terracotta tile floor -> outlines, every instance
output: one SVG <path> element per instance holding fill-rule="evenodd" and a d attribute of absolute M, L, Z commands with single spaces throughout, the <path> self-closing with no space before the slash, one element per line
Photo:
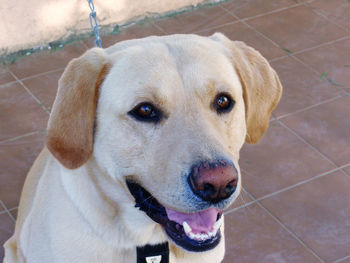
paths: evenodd
<path fill-rule="evenodd" d="M 130 27 L 115 35 L 103 37 L 104 47 L 122 40 L 153 35 L 163 35 L 173 33 L 193 33 L 208 35 L 219 30 L 232 39 L 245 41 L 266 56 L 278 73 L 284 86 L 284 94 L 280 104 L 276 110 L 268 132 L 257 146 L 245 145 L 242 151 L 240 163 L 242 168 L 244 192 L 238 202 L 227 211 L 226 224 L 226 239 L 227 255 L 224 262 L 243 263 L 321 262 L 350 263 L 350 58 L 350 0 L 317 0 L 311 1 L 289 0 L 234 0 L 218 5 Z M 21 188 L 28 170 L 44 143 L 45 129 L 57 87 L 57 82 L 67 62 L 83 53 L 93 43 L 91 39 L 74 43 L 54 52 L 41 52 L 21 59 L 7 67 L 0 67 L 0 245 L 10 236 L 13 230 Z M 0 248 L 0 262 L 4 254 Z"/>

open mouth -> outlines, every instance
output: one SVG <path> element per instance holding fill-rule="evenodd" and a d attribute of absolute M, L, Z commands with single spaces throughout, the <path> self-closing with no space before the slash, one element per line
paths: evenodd
<path fill-rule="evenodd" d="M 130 180 L 127 180 L 127 185 L 136 202 L 135 207 L 137 207 L 148 215 L 152 220 L 161 225 L 162 225 L 168 236 L 179 246 L 189 251 L 199 252 L 209 250 L 215 247 L 219 244 L 221 236 L 219 230 L 223 220 L 222 215 L 222 211 L 216 208 L 210 208 L 206 210 L 193 213 L 181 213 L 163 206 L 148 192 L 138 184 Z"/>

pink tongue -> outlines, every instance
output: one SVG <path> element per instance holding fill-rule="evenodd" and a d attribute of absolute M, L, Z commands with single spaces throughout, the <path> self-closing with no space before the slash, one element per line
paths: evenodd
<path fill-rule="evenodd" d="M 193 233 L 197 233 L 206 232 L 212 231 L 214 223 L 216 222 L 217 216 L 220 211 L 219 209 L 215 208 L 210 208 L 206 210 L 195 213 L 183 213 L 172 210 L 171 209 L 165 208 L 167 213 L 168 218 L 172 221 L 174 221 L 181 225 L 182 225 L 185 220 L 191 228 Z"/>

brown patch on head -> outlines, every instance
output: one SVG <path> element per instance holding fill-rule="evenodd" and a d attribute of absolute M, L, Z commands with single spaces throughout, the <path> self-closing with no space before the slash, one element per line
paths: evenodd
<path fill-rule="evenodd" d="M 271 113 L 278 103 L 282 93 L 282 86 L 276 73 L 272 68 L 267 61 L 259 52 L 239 41 L 232 41 L 221 34 L 214 34 L 211 38 L 216 41 L 220 42 L 229 49 L 232 63 L 240 78 L 243 90 L 243 97 L 245 104 L 247 132 L 246 142 L 251 143 L 257 143 L 260 139 L 268 127 Z"/>
<path fill-rule="evenodd" d="M 46 144 L 50 151 L 61 164 L 70 169 L 74 169 L 79 167 L 89 159 L 93 150 L 93 135 L 94 121 L 98 97 L 98 90 L 110 68 L 109 64 L 106 61 L 104 51 L 101 49 L 95 48 L 88 51 L 79 58 L 72 60 L 67 67 L 59 81 L 59 87 L 48 124 L 48 128 Z"/>

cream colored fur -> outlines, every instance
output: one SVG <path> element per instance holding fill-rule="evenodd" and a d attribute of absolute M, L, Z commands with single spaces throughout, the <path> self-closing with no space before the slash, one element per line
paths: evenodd
<path fill-rule="evenodd" d="M 255 143 L 260 139 L 267 127 L 271 112 L 280 98 L 281 88 L 278 78 L 273 70 L 259 53 L 240 42 L 232 42 L 220 33 L 208 38 L 192 35 L 177 35 L 162 37 L 153 37 L 122 42 L 105 49 L 92 49 L 70 63 L 60 80 L 58 92 L 48 126 L 47 146 L 42 151 L 28 174 L 21 198 L 15 232 L 5 245 L 5 263 L 83 263 L 136 263 L 136 246 L 169 241 L 171 263 L 220 263 L 224 256 L 224 237 L 217 247 L 209 251 L 198 253 L 188 252 L 172 244 L 162 229 L 143 212 L 134 207 L 134 201 L 125 184 L 126 175 L 138 181 L 164 206 L 183 212 L 193 212 L 203 209 L 203 205 L 188 188 L 186 177 L 191 166 L 199 160 L 212 160 L 219 157 L 231 160 L 238 169 L 239 151 L 245 141 Z M 149 101 L 166 112 L 167 118 L 158 124 L 138 122 L 127 114 L 134 106 L 143 101 Z M 211 106 L 215 97 L 220 92 L 228 92 L 236 103 L 231 113 L 218 115 Z M 237 191 L 221 208 L 226 208 L 239 195 L 241 178 Z M 223 236 L 223 225 L 220 230 Z"/>

